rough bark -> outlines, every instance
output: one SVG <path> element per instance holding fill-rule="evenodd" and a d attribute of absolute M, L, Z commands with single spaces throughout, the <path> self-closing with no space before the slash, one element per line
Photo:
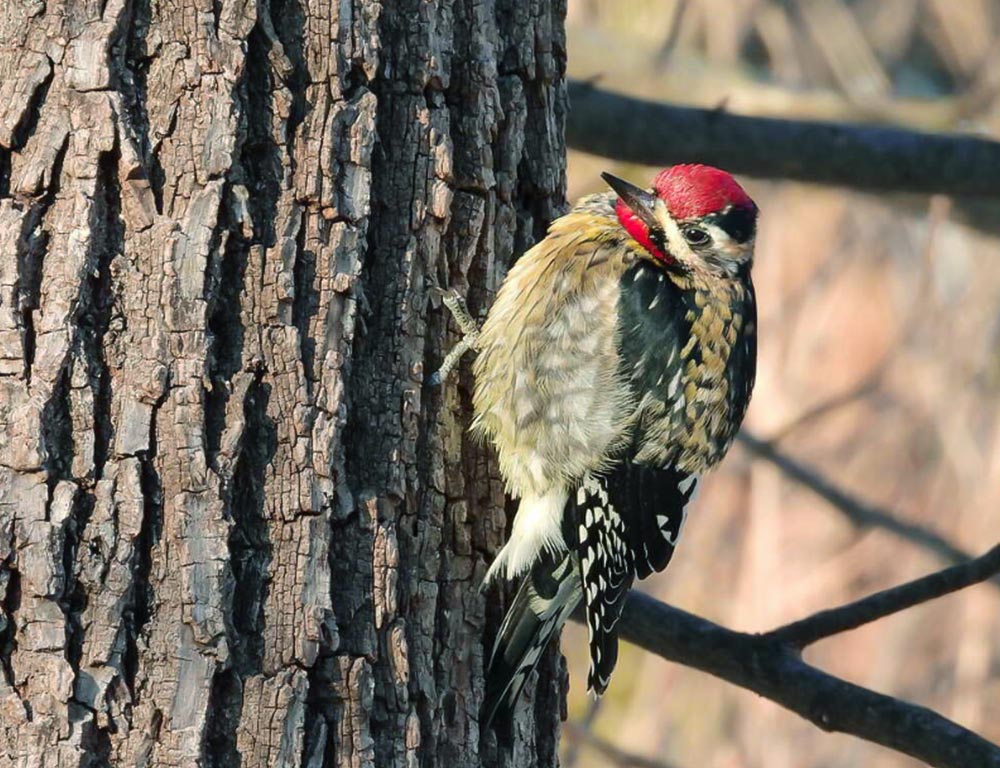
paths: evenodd
<path fill-rule="evenodd" d="M 250 0 L 12 0 L 0 14 L 0 765 L 24 766 L 369 766 L 554 764 L 561 677 L 555 652 L 542 664 L 542 684 L 498 742 L 477 728 L 486 629 L 499 620 L 476 586 L 504 532 L 503 490 L 490 456 L 467 438 L 469 372 L 437 391 L 423 383 L 454 335 L 432 289 L 450 285 L 469 292 L 473 308 L 485 306 L 513 256 L 535 240 L 563 205 L 563 0 L 473 2 Z"/>

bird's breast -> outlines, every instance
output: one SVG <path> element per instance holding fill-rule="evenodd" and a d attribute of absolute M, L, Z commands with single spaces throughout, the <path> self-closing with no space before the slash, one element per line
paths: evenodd
<path fill-rule="evenodd" d="M 475 426 L 497 449 L 501 470 L 514 497 L 544 493 L 554 486 L 569 487 L 587 473 L 604 467 L 625 436 L 631 410 L 628 392 L 618 375 L 617 313 L 620 285 L 613 261 L 595 261 L 584 246 L 556 241 L 540 245 L 574 247 L 574 258 L 562 258 L 541 246 L 525 254 L 508 275 L 483 326 L 476 363 Z"/>

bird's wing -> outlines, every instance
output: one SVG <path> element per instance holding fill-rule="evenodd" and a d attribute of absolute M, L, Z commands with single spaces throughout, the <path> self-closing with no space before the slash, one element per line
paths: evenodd
<path fill-rule="evenodd" d="M 697 478 L 675 470 L 649 467 L 626 460 L 608 472 L 586 477 L 570 500 L 570 517 L 578 527 L 573 537 L 579 561 L 590 647 L 590 668 L 587 687 L 600 695 L 606 688 L 618 659 L 616 625 L 621 615 L 625 597 L 637 574 L 640 578 L 665 568 L 671 557 L 682 527 L 688 503 L 694 494 Z"/>
<path fill-rule="evenodd" d="M 612 502 L 605 476 L 587 476 L 570 501 L 570 517 L 577 523 L 577 530 L 574 536 L 579 563 L 590 649 L 590 667 L 588 675 L 588 688 L 600 695 L 605 690 L 617 660 L 617 636 L 614 630 L 620 617 L 624 598 L 634 579 L 634 562 L 625 522 Z"/>
<path fill-rule="evenodd" d="M 680 467 L 691 411 L 702 406 L 697 400 L 689 405 L 690 385 L 696 381 L 700 351 L 692 342 L 692 323 L 699 309 L 690 292 L 681 291 L 661 269 L 641 263 L 624 274 L 619 304 L 620 326 L 619 355 L 620 374 L 627 383 L 636 406 L 630 442 L 606 477 L 609 495 L 624 520 L 637 576 L 643 578 L 666 567 L 679 536 L 687 504 L 693 495 L 698 479 L 689 467 Z"/>
<path fill-rule="evenodd" d="M 664 569 L 670 561 L 685 519 L 688 505 L 697 490 L 698 477 L 676 469 L 653 467 L 626 460 L 601 479 L 606 485 L 609 499 L 623 520 L 627 546 L 631 552 L 635 574 L 641 579 Z"/>

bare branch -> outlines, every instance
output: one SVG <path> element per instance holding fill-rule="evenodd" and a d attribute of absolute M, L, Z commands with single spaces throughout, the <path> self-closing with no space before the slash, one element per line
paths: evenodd
<path fill-rule="evenodd" d="M 855 685 L 822 671 L 803 661 L 798 649 L 771 636 L 736 632 L 662 603 L 635 590 L 628 595 L 619 629 L 622 637 L 659 656 L 708 673 L 763 696 L 796 713 L 826 731 L 844 732 L 907 754 L 937 768 L 1000 768 L 1000 748 L 969 730 L 931 710 Z"/>
<path fill-rule="evenodd" d="M 978 558 L 926 576 L 911 582 L 879 592 L 857 601 L 832 609 L 820 612 L 767 633 L 764 637 L 801 649 L 824 638 L 847 631 L 900 611 L 984 581 L 1000 572 L 1000 544 Z"/>
<path fill-rule="evenodd" d="M 567 124 L 567 143 L 573 148 L 622 161 L 662 166 L 680 162 L 706 162 L 739 173 L 768 178 L 785 178 L 871 190 L 934 193 L 962 196 L 1000 197 L 1000 143 L 970 136 L 928 134 L 897 128 L 842 123 L 794 121 L 734 115 L 727 112 L 662 104 L 604 91 L 588 84 L 570 81 L 568 88 L 572 107 Z"/>
<path fill-rule="evenodd" d="M 858 527 L 879 527 L 920 545 L 933 552 L 947 561 L 955 563 L 967 563 L 974 555 L 956 546 L 940 535 L 921 525 L 901 520 L 890 512 L 856 498 L 842 491 L 817 472 L 783 453 L 770 442 L 761 439 L 744 430 L 738 436 L 737 440 L 756 456 L 775 465 L 787 475 L 818 495 L 843 513 Z"/>

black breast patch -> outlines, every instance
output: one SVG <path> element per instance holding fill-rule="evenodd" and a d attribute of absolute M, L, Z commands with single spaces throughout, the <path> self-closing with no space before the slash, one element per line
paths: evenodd
<path fill-rule="evenodd" d="M 640 262 L 626 271 L 621 280 L 619 311 L 621 335 L 620 354 L 623 375 L 629 379 L 636 394 L 640 397 L 645 393 L 660 393 L 668 391 L 670 383 L 681 369 L 680 352 L 690 336 L 691 324 L 687 314 L 695 309 L 691 292 L 681 291 L 663 270 L 646 262 Z"/>

